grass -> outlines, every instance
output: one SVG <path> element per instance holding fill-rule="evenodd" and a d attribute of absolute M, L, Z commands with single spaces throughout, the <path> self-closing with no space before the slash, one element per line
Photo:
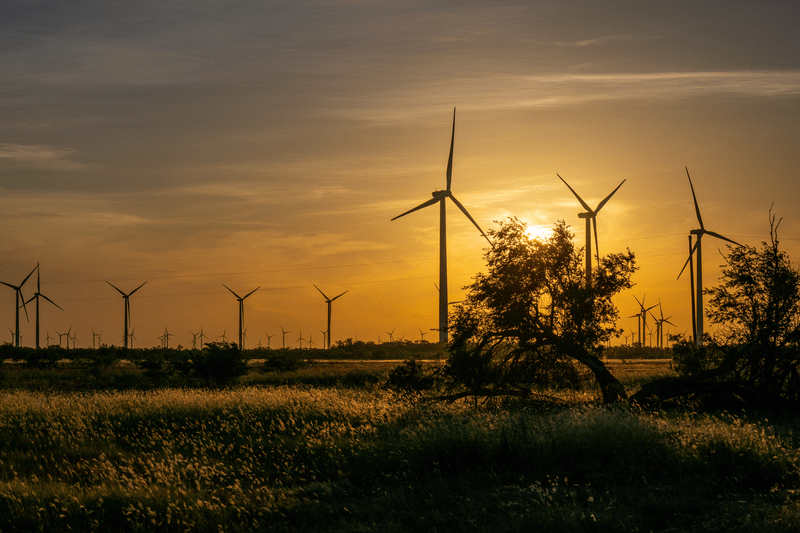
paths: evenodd
<path fill-rule="evenodd" d="M 792 531 L 800 527 L 798 420 L 792 416 L 771 420 L 752 415 L 642 412 L 631 408 L 598 407 L 592 390 L 570 396 L 570 407 L 543 407 L 533 404 L 431 403 L 420 397 L 396 394 L 379 387 L 390 366 L 373 363 L 328 363 L 284 373 L 249 374 L 250 384 L 227 390 L 182 389 L 61 392 L 13 389 L 0 392 L 0 531 L 464 531 Z M 629 387 L 643 378 L 634 371 L 625 379 Z"/>

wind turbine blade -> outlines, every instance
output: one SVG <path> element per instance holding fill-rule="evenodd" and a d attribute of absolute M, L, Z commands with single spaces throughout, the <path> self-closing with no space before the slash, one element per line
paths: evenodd
<path fill-rule="evenodd" d="M 391 221 L 395 220 L 413 212 L 428 206 L 433 205 L 439 202 L 443 198 L 439 197 L 435 197 L 421 204 L 416 207 L 405 212 L 391 219 Z"/>
<path fill-rule="evenodd" d="M 607 202 L 613 196 L 626 180 L 623 180 L 603 201 L 602 200 L 596 209 L 595 208 L 594 214 L 598 213 Z"/>
<path fill-rule="evenodd" d="M 240 299 L 240 297 L 231 289 L 224 284 L 222 285 L 227 289 L 238 299 Z"/>
<path fill-rule="evenodd" d="M 701 229 L 705 229 L 703 223 L 695 193 L 691 179 L 688 171 L 688 167 L 685 167 L 686 169 L 687 176 L 689 179 L 691 189 L 693 197 L 695 207 L 696 211 L 696 215 Z"/>
<path fill-rule="evenodd" d="M 737 242 L 732 240 L 717 233 L 710 231 L 708 231 L 704 232 L 719 239 L 721 239 L 736 245 L 741 246 L 742 245 Z"/>
<path fill-rule="evenodd" d="M 315 285 L 312 285 L 322 294 L 326 301 L 330 301 L 330 299 L 326 296 L 324 292 Z"/>
<path fill-rule="evenodd" d="M 692 256 L 696 249 L 699 243 L 701 235 L 703 234 L 698 234 L 698 237 L 693 246 L 691 251 L 678 276 L 677 279 L 680 279 L 681 276 L 686 267 L 689 263 L 691 260 Z"/>
<path fill-rule="evenodd" d="M 452 130 L 450 151 L 449 156 L 446 175 L 446 190 L 449 192 L 451 188 L 452 173 L 453 153 L 454 142 L 455 120 L 455 116 L 456 108 L 454 108 L 453 123 Z"/>
<path fill-rule="evenodd" d="M 330 300 L 331 302 L 335 300 L 350 291 L 348 290 L 336 296 Z"/>
<path fill-rule="evenodd" d="M 642 308 L 644 307 L 642 303 L 637 299 L 639 298 L 634 295 L 633 295 L 637 302 L 640 306 Z"/>
<path fill-rule="evenodd" d="M 63 311 L 63 307 L 62 309 L 61 307 L 46 296 L 44 294 L 38 293 L 39 297 L 40 296 Z"/>
<path fill-rule="evenodd" d="M 596 217 L 592 217 L 593 229 L 595 241 L 595 252 L 597 257 L 598 269 L 600 265 L 600 259 L 598 239 L 597 232 L 597 226 Z"/>
<path fill-rule="evenodd" d="M 478 230 L 485 239 L 491 244 L 491 242 L 483 231 L 477 223 L 471 216 L 462 204 L 456 199 L 454 195 L 450 194 L 451 199 L 462 212 L 473 224 Z"/>
<path fill-rule="evenodd" d="M 112 284 L 110 282 L 106 281 L 109 285 L 116 289 L 119 293 L 123 295 L 123 297 L 127 296 L 124 292 Z"/>
<path fill-rule="evenodd" d="M 594 213 L 592 210 L 584 201 L 558 173 L 557 175 L 561 180 L 569 189 L 573 194 L 579 201 L 586 211 L 590 213 Z"/>
<path fill-rule="evenodd" d="M 22 296 L 21 290 L 18 289 L 20 294 L 20 298 L 23 302 L 22 307 L 25 313 L 26 319 L 29 323 L 29 317 L 27 311 L 27 310 L 24 299 Z"/>
<path fill-rule="evenodd" d="M 6 282 L 4 282 L 0 281 L 0 283 L 9 287 L 13 289 L 17 290 L 18 287 L 17 287 Z"/>
<path fill-rule="evenodd" d="M 129 293 L 128 296 L 132 295 L 134 293 L 140 289 L 143 285 L 147 283 L 147 281 L 146 281 L 143 283 L 138 287 Z"/>
<path fill-rule="evenodd" d="M 242 300 L 246 299 L 248 297 L 258 290 L 260 287 L 260 286 L 258 287 L 243 297 Z"/>
<path fill-rule="evenodd" d="M 20 285 L 20 289 L 30 277 L 38 268 L 38 262 L 37 265 L 26 277 Z"/>

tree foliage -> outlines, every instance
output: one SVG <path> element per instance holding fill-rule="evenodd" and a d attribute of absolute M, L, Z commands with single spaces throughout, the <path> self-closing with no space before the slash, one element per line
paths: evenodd
<path fill-rule="evenodd" d="M 468 288 L 467 300 L 456 309 L 450 325 L 452 341 L 449 347 L 450 356 L 445 371 L 452 381 L 463 388 L 463 395 L 529 394 L 533 388 L 558 386 L 579 385 L 589 371 L 597 379 L 607 403 L 626 396 L 624 389 L 599 359 L 603 344 L 617 332 L 614 324 L 619 314 L 611 298 L 623 289 L 631 287 L 631 277 L 636 268 L 633 253 L 613 254 L 602 258 L 600 266 L 592 270 L 592 288 L 586 286 L 582 250 L 575 247 L 572 234 L 563 221 L 554 225 L 552 234 L 546 239 L 531 237 L 524 222 L 512 217 L 499 223 L 500 229 L 490 231 L 494 246 L 486 252 L 487 272 L 478 274 Z"/>

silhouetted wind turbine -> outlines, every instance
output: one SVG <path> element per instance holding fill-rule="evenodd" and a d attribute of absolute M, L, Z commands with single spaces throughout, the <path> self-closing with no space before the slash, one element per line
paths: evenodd
<path fill-rule="evenodd" d="M 446 189 L 442 191 L 435 190 L 432 194 L 433 198 L 391 219 L 395 220 L 420 209 L 439 203 L 440 207 L 440 242 L 439 303 L 439 320 L 440 342 L 446 344 L 448 340 L 448 315 L 447 272 L 446 225 L 446 201 L 449 197 L 491 245 L 491 241 L 464 207 L 455 197 L 451 191 L 455 121 L 455 107 L 454 109 L 453 123 L 449 156 L 446 173 Z"/>
<path fill-rule="evenodd" d="M 645 294 L 641 303 L 635 295 L 633 295 L 640 307 L 641 324 L 639 332 L 639 344 L 642 345 L 643 337 L 643 333 L 647 326 L 646 316 L 649 311 L 657 306 L 658 304 L 652 306 L 648 308 L 644 308 L 644 302 L 647 294 Z"/>
<path fill-rule="evenodd" d="M 664 318 L 663 311 L 660 300 L 658 305 L 660 312 L 660 318 L 656 317 L 651 311 L 651 317 L 652 315 L 656 322 L 657 346 L 659 348 L 663 348 L 663 324 L 666 323 L 675 326 L 672 322 L 668 321 L 673 317 L 671 316 Z"/>
<path fill-rule="evenodd" d="M 717 233 L 705 229 L 702 219 L 691 179 L 687 167 L 686 172 L 689 179 L 697 217 L 700 228 L 691 230 L 689 234 L 696 235 L 696 241 L 694 247 L 690 252 L 689 257 L 680 272 L 678 278 L 679 279 L 696 250 L 697 254 L 697 266 L 696 270 L 697 282 L 695 287 L 696 291 L 696 343 L 699 347 L 703 344 L 704 322 L 703 290 L 702 275 L 702 255 L 701 238 L 706 234 L 731 243 L 737 246 L 742 246 L 738 243 Z"/>
<path fill-rule="evenodd" d="M 40 331 L 39 297 L 43 298 L 63 311 L 63 309 L 57 304 L 41 293 L 40 284 L 40 266 L 37 262 L 36 272 L 37 270 L 37 289 L 33 296 L 25 303 L 29 303 L 35 299 L 36 300 L 35 325 L 35 345 L 37 349 L 40 348 L 40 336 L 39 329 Z"/>
<path fill-rule="evenodd" d="M 331 328 L 331 322 L 332 302 L 348 292 L 348 290 L 332 298 L 328 298 L 322 290 L 315 285 L 314 286 L 323 296 L 327 304 L 327 334 L 327 348 L 330 349 L 330 345 L 331 335 L 330 336 Z"/>
<path fill-rule="evenodd" d="M 198 337 L 199 333 L 194 333 L 190 331 L 189 333 L 193 336 L 192 345 L 192 349 L 195 350 L 197 349 L 197 335 Z"/>
<path fill-rule="evenodd" d="M 242 297 L 241 297 L 230 288 L 223 284 L 223 286 L 231 292 L 236 298 L 238 302 L 239 306 L 239 324 L 238 328 L 239 338 L 239 350 L 243 349 L 243 339 L 244 317 L 244 306 L 243 304 L 244 300 L 258 290 L 260 286 L 255 289 L 249 293 Z"/>
<path fill-rule="evenodd" d="M 626 180 L 624 180 L 606 197 L 597 206 L 593 211 L 586 203 L 558 173 L 557 175 L 564 183 L 578 200 L 586 212 L 578 214 L 579 218 L 584 218 L 586 222 L 586 284 L 587 288 L 591 288 L 591 260 L 592 250 L 591 241 L 592 231 L 594 231 L 595 245 L 597 254 L 598 268 L 599 266 L 599 248 L 597 235 L 596 216 L 602 208 L 617 191 Z"/>
<path fill-rule="evenodd" d="M 282 328 L 283 327 L 279 325 L 280 330 L 281 328 L 282 334 L 282 348 L 286 349 L 285 348 L 285 336 L 287 333 L 291 333 L 291 331 L 287 331 Z"/>
<path fill-rule="evenodd" d="M 220 339 L 222 339 L 223 344 L 228 342 L 228 340 L 226 336 L 226 328 L 225 328 L 222 335 L 216 338 L 219 340 Z"/>
<path fill-rule="evenodd" d="M 323 334 L 323 347 L 327 346 L 326 345 L 327 331 L 322 330 L 318 330 L 319 332 Z"/>
<path fill-rule="evenodd" d="M 430 333 L 428 332 L 422 332 L 424 331 L 420 329 L 422 328 L 418 328 L 420 332 L 421 336 L 421 342 L 424 341 L 424 335 Z"/>
<path fill-rule="evenodd" d="M 265 332 L 265 334 L 268 338 L 268 349 L 271 349 L 271 338 L 275 335 L 270 335 Z"/>
<path fill-rule="evenodd" d="M 47 331 L 46 334 L 46 344 L 48 348 L 50 345 L 50 340 L 53 338 L 49 336 L 49 331 Z"/>
<path fill-rule="evenodd" d="M 200 349 L 203 349 L 204 344 L 203 341 L 204 338 L 209 338 L 203 334 L 203 328 L 201 325 L 201 329 L 199 334 L 198 335 L 199 339 L 200 337 Z"/>
<path fill-rule="evenodd" d="M 27 310 L 25 306 L 25 301 L 21 291 L 21 288 L 30 277 L 38 268 L 38 264 L 24 279 L 18 287 L 9 283 L 0 281 L 0 283 L 9 287 L 15 290 L 16 303 L 15 304 L 15 325 L 16 323 L 15 332 L 15 346 L 19 347 L 20 343 L 19 314 L 20 302 L 22 302 L 22 307 L 24 310 L 27 318 Z"/>
<path fill-rule="evenodd" d="M 147 283 L 146 281 L 129 293 L 125 293 L 114 285 L 107 281 L 108 284 L 114 288 L 123 296 L 124 302 L 124 348 L 128 348 L 128 328 L 130 320 L 130 310 L 129 297 L 139 290 L 143 285 Z"/>
<path fill-rule="evenodd" d="M 393 334 L 396 329 L 396 328 L 390 332 L 386 332 L 389 337 L 389 342 L 393 342 L 394 340 Z"/>
<path fill-rule="evenodd" d="M 100 346 L 96 342 L 101 336 L 101 334 L 94 332 L 93 328 L 90 328 L 92 332 L 92 348 L 95 349 Z"/>

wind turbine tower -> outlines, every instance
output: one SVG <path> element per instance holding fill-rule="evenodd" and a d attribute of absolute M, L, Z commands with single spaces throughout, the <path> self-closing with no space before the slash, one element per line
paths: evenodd
<path fill-rule="evenodd" d="M 124 300 L 124 348 L 128 349 L 129 337 L 129 333 L 128 329 L 130 321 L 130 310 L 129 297 L 141 288 L 141 287 L 148 282 L 146 281 L 135 289 L 127 294 L 109 282 L 107 280 L 107 283 L 119 292 L 122 296 Z"/>
<path fill-rule="evenodd" d="M 332 302 L 348 292 L 348 290 L 332 298 L 328 298 L 322 290 L 315 285 L 314 286 L 323 296 L 327 304 L 327 349 L 330 349 L 331 331 L 331 322 Z"/>
<path fill-rule="evenodd" d="M 606 197 L 597 206 L 593 211 L 586 203 L 558 173 L 557 175 L 564 183 L 578 200 L 586 212 L 578 214 L 579 218 L 585 219 L 586 233 L 586 245 L 585 249 L 586 255 L 585 261 L 586 267 L 586 287 L 591 289 L 592 249 L 591 241 L 592 231 L 594 231 L 595 245 L 598 264 L 599 267 L 599 248 L 597 235 L 596 216 L 603 207 L 622 185 L 627 180 L 624 180 Z"/>
<path fill-rule="evenodd" d="M 702 275 L 702 253 L 701 238 L 706 234 L 731 243 L 737 246 L 741 246 L 740 244 L 715 232 L 705 229 L 700 212 L 692 182 L 687 167 L 686 171 L 692 193 L 697 218 L 700 228 L 691 230 L 689 234 L 697 236 L 694 247 L 690 252 L 689 257 L 680 272 L 678 278 L 678 280 L 696 251 L 696 275 L 697 279 L 695 287 L 696 327 L 696 344 L 701 347 L 703 343 L 704 327 L 703 286 Z"/>
<path fill-rule="evenodd" d="M 260 286 L 255 289 L 249 293 L 242 297 L 241 297 L 228 287 L 223 284 L 223 286 L 231 292 L 236 298 L 239 304 L 239 347 L 240 350 L 243 349 L 243 340 L 244 318 L 244 306 L 243 304 L 244 300 L 258 290 Z"/>
<path fill-rule="evenodd" d="M 446 227 L 446 201 L 449 197 L 478 230 L 483 237 L 492 245 L 489 239 L 477 223 L 451 192 L 455 119 L 455 109 L 454 107 L 453 123 L 449 156 L 446 173 L 446 189 L 442 191 L 435 190 L 432 194 L 433 198 L 391 219 L 392 221 L 418 210 L 439 203 L 440 207 L 440 234 L 439 311 L 439 341 L 445 345 L 448 341 L 448 315 L 447 270 Z"/>

